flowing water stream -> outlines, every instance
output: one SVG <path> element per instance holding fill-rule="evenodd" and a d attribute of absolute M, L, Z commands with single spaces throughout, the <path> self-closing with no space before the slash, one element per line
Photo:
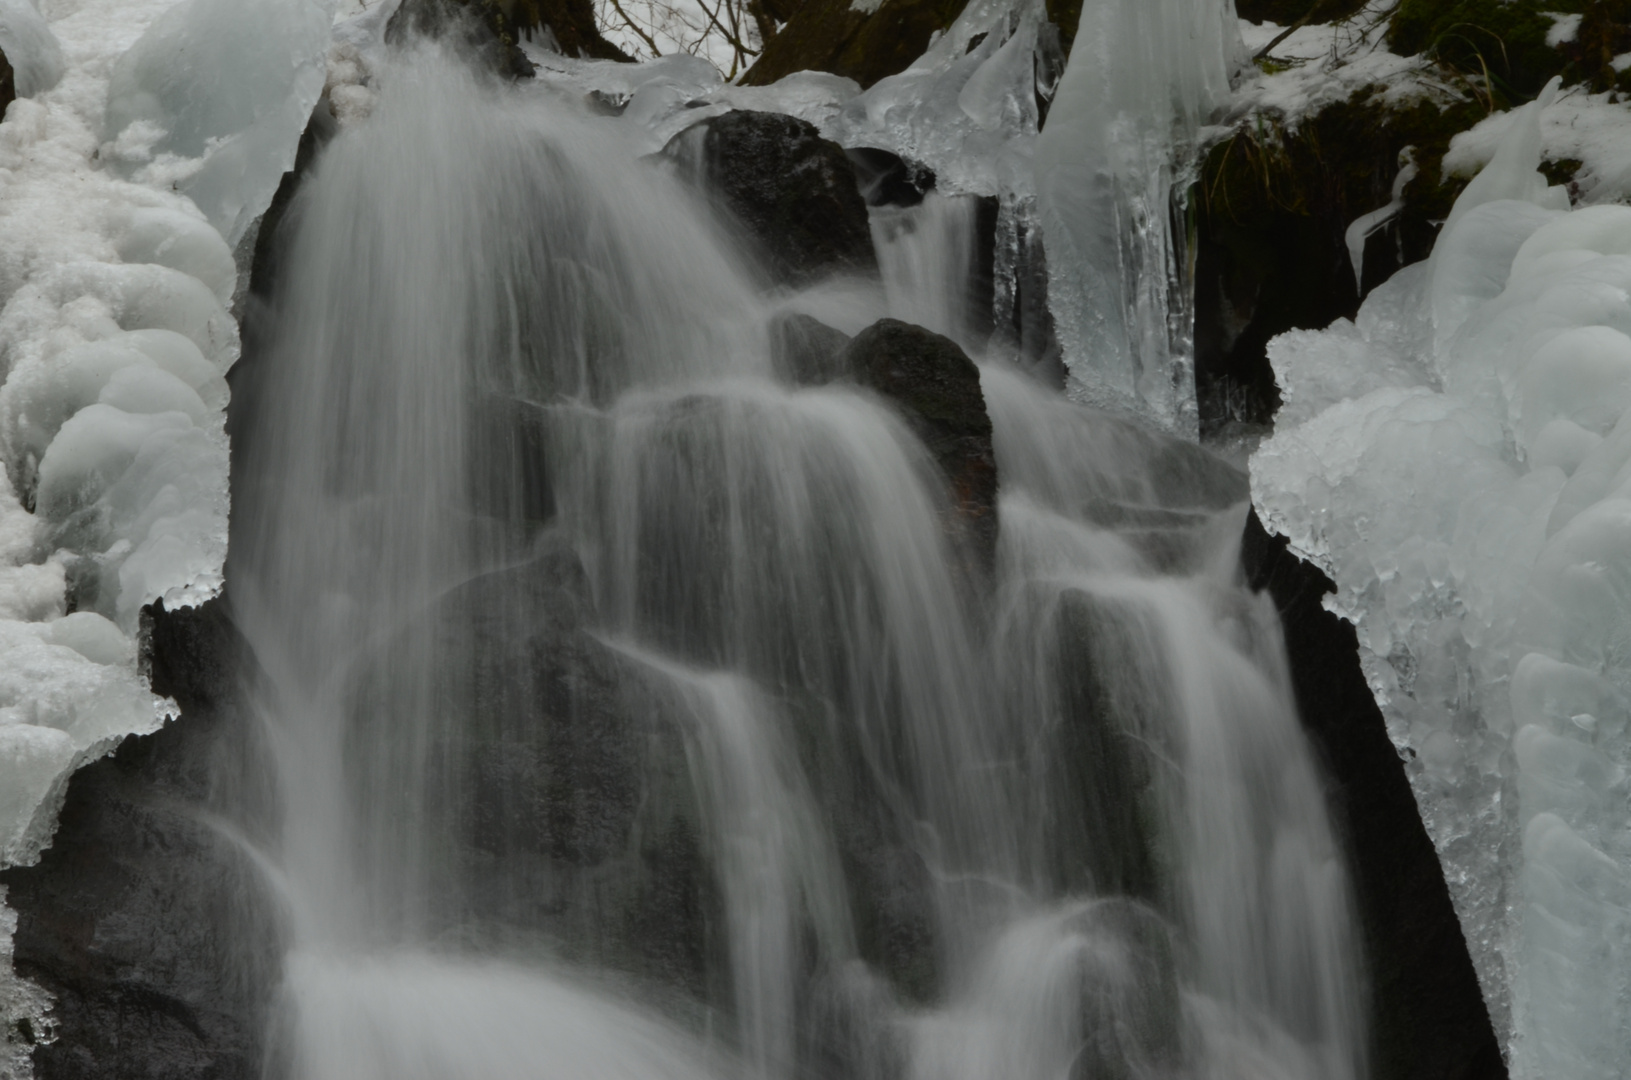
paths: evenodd
<path fill-rule="evenodd" d="M 928 452 L 888 401 L 851 383 L 795 388 L 774 374 L 767 320 L 788 298 L 765 298 L 697 195 L 632 156 L 615 132 L 542 89 L 481 86 L 457 65 L 424 54 L 389 74 L 377 113 L 333 142 L 302 192 L 271 326 L 243 399 L 232 590 L 252 650 L 282 798 L 271 861 L 289 901 L 289 953 L 271 1069 L 299 1078 L 778 1077 L 934 1078 L 1363 1077 L 1366 1039 L 1348 889 L 1311 754 L 1296 721 L 1274 609 L 1238 582 L 1244 478 L 1200 451 L 1072 403 L 993 358 L 981 368 L 1001 479 L 996 565 L 983 569 L 944 526 L 947 488 Z M 900 315 L 966 334 L 945 252 L 971 251 L 972 214 L 932 197 L 921 232 L 898 209 L 876 223 L 887 301 Z"/>

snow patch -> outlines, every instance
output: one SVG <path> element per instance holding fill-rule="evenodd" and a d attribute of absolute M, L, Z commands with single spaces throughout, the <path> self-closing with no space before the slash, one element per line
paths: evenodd
<path fill-rule="evenodd" d="M 1235 121 L 1256 112 L 1270 114 L 1289 131 L 1295 131 L 1303 120 L 1366 89 L 1373 91 L 1373 103 L 1388 109 L 1404 108 L 1423 100 L 1445 103 L 1461 99 L 1461 93 L 1443 82 L 1433 66 L 1422 57 L 1400 57 L 1385 46 L 1387 22 L 1396 0 L 1370 0 L 1358 13 L 1337 23 L 1301 26 L 1274 46 L 1271 54 L 1237 86 L 1232 117 Z M 1286 28 L 1270 22 L 1257 24 L 1241 21 L 1241 34 L 1247 54 L 1255 56 L 1275 41 Z"/>
<path fill-rule="evenodd" d="M 1574 13 L 1541 12 L 1553 20 L 1553 25 L 1547 32 L 1545 41 L 1548 46 L 1554 48 L 1576 41 L 1583 18 L 1583 13 Z"/>
<path fill-rule="evenodd" d="M 1614 90 L 1594 95 L 1570 87 L 1539 111 L 1540 151 L 1543 161 L 1577 160 L 1582 163 L 1573 180 L 1576 200 L 1588 204 L 1621 201 L 1631 198 L 1631 103 L 1622 102 Z M 1471 176 L 1490 161 L 1519 116 L 1531 107 L 1527 105 L 1514 110 L 1491 115 L 1467 131 L 1455 135 L 1442 162 L 1445 176 Z"/>

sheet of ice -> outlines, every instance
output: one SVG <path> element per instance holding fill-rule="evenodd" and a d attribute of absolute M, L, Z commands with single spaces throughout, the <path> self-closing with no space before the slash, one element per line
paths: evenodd
<path fill-rule="evenodd" d="M 1040 0 L 974 0 L 907 70 L 881 80 L 863 93 L 853 80 L 820 72 L 798 72 L 764 88 L 726 84 L 710 63 L 681 54 L 638 65 L 570 59 L 531 43 L 523 43 L 545 87 L 580 97 L 593 94 L 599 108 L 620 110 L 623 121 L 648 129 L 655 150 L 692 125 L 735 108 L 779 112 L 811 121 L 824 136 L 849 147 L 869 146 L 888 150 L 934 169 L 943 195 L 1032 193 L 1030 155 L 1038 124 L 1037 95 L 1050 99 L 1062 55 Z"/>
<path fill-rule="evenodd" d="M 55 86 L 61 79 L 64 63 L 61 47 L 56 37 L 32 0 L 0 0 L 0 49 L 13 69 L 15 93 L 21 97 L 31 97 Z"/>
<path fill-rule="evenodd" d="M 324 87 L 333 16 L 328 0 L 184 0 L 158 18 L 114 66 L 108 87 L 104 158 L 123 175 L 146 183 L 167 183 L 190 196 L 234 248 L 270 202 L 283 173 L 293 165 L 299 138 Z"/>
<path fill-rule="evenodd" d="M 1626 814 L 1631 741 L 1631 207 L 1601 206 L 1565 211 L 1537 173 L 1542 104 L 1512 122 L 1483 180 L 1465 192 L 1428 263 L 1407 268 L 1368 298 L 1356 322 L 1276 338 L 1269 353 L 1287 400 L 1273 436 L 1251 459 L 1253 496 L 1264 521 L 1331 574 L 1339 589 L 1326 603 L 1356 625 L 1364 669 L 1405 763 L 1426 825 L 1438 849 L 1487 1000 L 1516 1080 L 1608 1080 L 1631 1059 L 1631 815 Z"/>

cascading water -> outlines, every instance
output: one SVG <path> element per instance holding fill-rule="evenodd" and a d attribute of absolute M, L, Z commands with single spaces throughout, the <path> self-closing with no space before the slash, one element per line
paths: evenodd
<path fill-rule="evenodd" d="M 255 655 L 283 802 L 271 852 L 290 905 L 290 947 L 275 1052 L 295 1077 L 775 1076 L 938 1077 L 1362 1077 L 1366 1042 L 1344 871 L 1289 695 L 1273 609 L 1236 582 L 1243 478 L 1199 450 L 1072 404 L 996 363 L 982 371 L 1003 490 L 997 565 L 985 566 L 946 525 L 948 491 L 930 454 L 887 400 L 850 382 L 794 388 L 772 372 L 767 299 L 757 294 L 697 200 L 569 103 L 543 89 L 484 86 L 436 52 L 415 52 L 387 74 L 376 113 L 331 144 L 301 198 L 269 335 L 244 392 L 232 590 Z M 917 265 L 882 239 L 890 302 L 938 303 L 954 328 L 969 326 L 956 302 L 900 275 Z"/>

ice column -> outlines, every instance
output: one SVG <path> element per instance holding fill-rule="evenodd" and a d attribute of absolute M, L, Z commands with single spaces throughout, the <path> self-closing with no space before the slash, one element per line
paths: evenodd
<path fill-rule="evenodd" d="M 1228 98 L 1230 69 L 1240 49 L 1233 0 L 1091 0 L 1084 7 L 1069 61 L 1035 151 L 1035 178 L 1049 274 L 1049 295 L 1074 397 L 1097 405 L 1135 412 L 1170 430 L 1194 437 L 1197 427 L 1187 260 L 1173 231 L 1192 167 L 1196 137 L 1202 122 Z"/>

